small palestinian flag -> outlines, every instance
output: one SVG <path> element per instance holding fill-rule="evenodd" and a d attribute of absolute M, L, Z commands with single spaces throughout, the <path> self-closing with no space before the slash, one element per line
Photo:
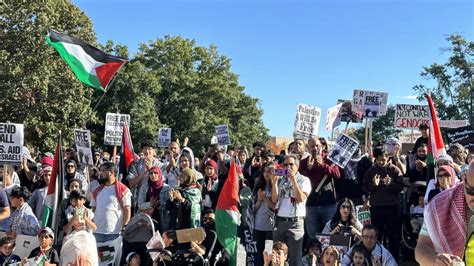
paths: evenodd
<path fill-rule="evenodd" d="M 62 58 L 66 61 L 79 80 L 87 85 L 100 90 L 105 91 L 110 82 L 116 74 L 127 61 L 125 59 L 112 55 L 106 53 L 79 39 L 51 30 L 46 38 L 47 43 L 57 50 Z"/>

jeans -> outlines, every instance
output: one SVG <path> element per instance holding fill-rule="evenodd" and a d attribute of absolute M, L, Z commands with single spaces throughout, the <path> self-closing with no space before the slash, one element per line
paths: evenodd
<path fill-rule="evenodd" d="M 277 218 L 276 223 L 275 229 L 273 232 L 273 241 L 281 241 L 287 244 L 288 250 L 288 261 L 290 266 L 302 266 L 302 254 L 304 231 L 304 225 L 305 223 L 304 218 L 300 217 L 297 221 L 284 221 Z"/>
<path fill-rule="evenodd" d="M 97 243 L 102 243 L 107 242 L 113 240 L 114 240 L 119 237 L 119 234 L 106 234 L 94 233 L 95 238 Z"/>
<path fill-rule="evenodd" d="M 311 240 L 315 240 L 317 234 L 322 232 L 327 222 L 332 218 L 336 211 L 337 204 L 335 203 L 330 205 L 316 206 L 306 206 L 305 230 L 307 237 Z"/>

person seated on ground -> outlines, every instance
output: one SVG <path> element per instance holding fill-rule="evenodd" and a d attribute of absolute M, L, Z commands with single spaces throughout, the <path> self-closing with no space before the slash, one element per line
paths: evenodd
<path fill-rule="evenodd" d="M 352 240 L 351 242 L 353 243 L 361 238 L 361 231 L 363 226 L 357 218 L 355 207 L 352 201 L 348 198 L 344 198 L 338 202 L 337 206 L 337 210 L 330 221 L 328 221 L 325 227 L 322 232 L 324 234 L 336 234 L 340 235 L 351 236 Z"/>
<path fill-rule="evenodd" d="M 22 260 L 24 264 L 30 259 L 34 259 L 35 263 L 39 264 L 43 261 L 45 266 L 54 265 L 59 265 L 59 257 L 57 251 L 53 247 L 54 237 L 54 233 L 52 229 L 48 227 L 44 227 L 41 231 L 38 236 L 39 242 L 39 247 L 33 249 L 27 259 L 26 257 Z"/>
<path fill-rule="evenodd" d="M 432 198 L 443 191 L 452 187 L 455 185 L 456 176 L 455 171 L 451 166 L 447 165 L 443 165 L 438 168 L 435 186 L 435 188 L 430 190 L 426 192 L 427 196 L 424 197 L 427 198 L 427 202 L 430 202 Z"/>
<path fill-rule="evenodd" d="M 94 214 L 91 210 L 85 207 L 86 197 L 84 191 L 80 190 L 73 190 L 70 194 L 69 199 L 71 204 L 66 211 L 66 215 L 67 223 L 65 224 L 63 229 L 66 235 L 83 230 L 87 231 L 92 232 L 97 228 L 96 224 L 93 222 Z"/>
<path fill-rule="evenodd" d="M 12 190 L 11 195 L 11 206 L 17 209 L 11 214 L 10 221 L 8 231 L 5 233 L 15 238 L 19 234 L 36 236 L 40 230 L 40 226 L 36 217 L 27 202 L 31 194 L 26 187 L 17 187 Z"/>
<path fill-rule="evenodd" d="M 340 255 L 338 249 L 334 246 L 327 246 L 323 251 L 321 261 L 321 265 L 324 266 L 337 266 L 341 265 L 340 262 Z"/>
<path fill-rule="evenodd" d="M 283 242 L 279 241 L 275 241 L 273 244 L 272 252 L 271 254 L 267 254 L 265 250 L 263 253 L 264 261 L 264 266 L 285 266 L 289 265 L 287 261 L 288 255 L 288 246 Z"/>
<path fill-rule="evenodd" d="M 366 256 L 368 261 L 371 261 L 373 266 L 394 266 L 398 265 L 397 263 L 389 251 L 377 241 L 378 234 L 378 230 L 373 224 L 368 224 L 363 226 L 362 233 L 362 240 L 359 245 L 365 248 L 367 256 Z M 357 245 L 351 248 L 343 257 L 342 262 L 342 266 L 350 265 L 351 261 L 349 254 L 352 254 L 352 251 Z"/>
<path fill-rule="evenodd" d="M 419 194 L 418 199 L 418 205 L 411 210 L 410 212 L 411 218 L 410 223 L 413 229 L 413 233 L 418 233 L 420 230 L 423 223 L 423 215 L 425 204 L 424 200 L 424 196 L 421 194 Z"/>
<path fill-rule="evenodd" d="M 0 265 L 7 265 L 14 264 L 18 262 L 21 262 L 21 258 L 17 255 L 13 253 L 14 249 L 16 245 L 15 240 L 13 237 L 9 236 L 4 236 L 0 241 L 1 250 L 0 259 Z"/>
<path fill-rule="evenodd" d="M 319 259 L 322 253 L 321 244 L 318 240 L 310 240 L 307 245 L 307 253 L 302 259 L 302 265 L 305 266 L 317 266 L 319 262 Z"/>
<path fill-rule="evenodd" d="M 132 252 L 127 255 L 126 260 L 127 266 L 140 266 L 141 264 L 141 262 L 139 254 L 135 252 Z"/>
<path fill-rule="evenodd" d="M 352 251 L 350 254 L 351 259 L 351 263 L 350 266 L 369 266 L 369 263 L 366 256 L 366 250 L 363 246 L 359 245 L 356 245 L 352 250 Z"/>

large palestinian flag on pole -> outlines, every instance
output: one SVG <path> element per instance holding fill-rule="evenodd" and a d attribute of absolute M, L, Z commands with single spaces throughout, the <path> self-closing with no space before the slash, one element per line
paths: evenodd
<path fill-rule="evenodd" d="M 230 265 L 235 266 L 237 263 L 237 228 L 240 223 L 240 213 L 238 208 L 239 202 L 239 186 L 238 173 L 236 167 L 235 160 L 232 160 L 228 175 L 220 194 L 216 208 L 216 231 L 218 240 L 230 256 Z"/>
<path fill-rule="evenodd" d="M 79 80 L 87 85 L 100 90 L 105 91 L 115 75 L 127 61 L 127 60 L 104 52 L 85 42 L 74 37 L 51 30 L 46 38 L 47 43 L 57 50 L 62 58 L 65 60 Z"/>
<path fill-rule="evenodd" d="M 429 123 L 430 123 L 429 127 L 430 133 L 428 143 L 428 148 L 427 161 L 428 165 L 434 165 L 436 160 L 442 155 L 446 155 L 446 151 L 442 137 L 438 119 L 436 114 L 436 110 L 434 104 L 430 95 L 427 95 L 427 99 L 429 108 L 429 119 L 430 117 Z"/>
<path fill-rule="evenodd" d="M 122 182 L 126 182 L 126 178 L 130 165 L 133 163 L 135 155 L 133 148 L 132 140 L 130 135 L 129 128 L 129 127 L 126 121 L 123 126 L 123 132 L 121 149 L 120 154 L 119 171 L 121 175 L 122 173 Z"/>

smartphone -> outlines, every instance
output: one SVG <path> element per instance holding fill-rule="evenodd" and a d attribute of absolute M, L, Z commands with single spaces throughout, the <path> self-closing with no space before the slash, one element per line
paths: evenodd
<path fill-rule="evenodd" d="M 268 255 L 272 254 L 273 246 L 273 240 L 265 240 L 265 244 L 264 253 L 265 251 L 267 255 Z"/>
<path fill-rule="evenodd" d="M 278 176 L 288 176 L 288 169 L 275 169 L 275 175 Z"/>

